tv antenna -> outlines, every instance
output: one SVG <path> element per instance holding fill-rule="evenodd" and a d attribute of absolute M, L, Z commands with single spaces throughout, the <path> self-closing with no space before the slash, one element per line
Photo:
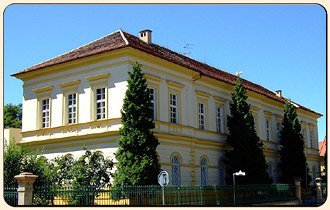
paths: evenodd
<path fill-rule="evenodd" d="M 184 48 L 183 46 L 184 50 L 184 53 L 182 54 L 187 55 L 192 53 L 188 50 L 192 49 L 192 47 L 191 46 L 195 44 L 193 44 L 185 43 L 184 41 Z"/>

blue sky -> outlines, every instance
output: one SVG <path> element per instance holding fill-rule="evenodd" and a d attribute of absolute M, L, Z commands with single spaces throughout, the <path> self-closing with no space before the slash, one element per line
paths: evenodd
<path fill-rule="evenodd" d="M 4 15 L 4 104 L 11 103 L 15 104 L 22 103 L 22 82 L 10 75 L 36 64 L 67 52 L 104 36 L 117 30 L 121 29 L 135 35 L 143 29 L 151 29 L 153 33 L 153 42 L 184 54 L 184 44 L 190 44 L 190 49 L 186 51 L 190 57 L 233 74 L 238 71 L 243 71 L 242 77 L 263 86 L 272 91 L 283 90 L 283 96 L 324 115 L 319 120 L 319 141 L 322 141 L 326 133 L 326 13 L 320 5 L 169 5 L 34 5 L 12 5 L 6 8 Z"/>

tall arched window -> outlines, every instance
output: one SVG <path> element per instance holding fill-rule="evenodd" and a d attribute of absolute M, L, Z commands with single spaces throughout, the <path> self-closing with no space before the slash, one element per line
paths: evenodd
<path fill-rule="evenodd" d="M 206 159 L 204 158 L 202 158 L 201 161 L 201 185 L 203 186 L 207 186 L 208 184 L 208 163 Z"/>
<path fill-rule="evenodd" d="M 180 186 L 181 185 L 181 181 L 180 176 L 181 176 L 180 171 L 180 160 L 178 156 L 176 154 L 174 157 L 173 155 L 172 162 L 172 185 L 176 186 Z"/>
<path fill-rule="evenodd" d="M 221 159 L 219 162 L 219 172 L 218 170 L 219 174 L 219 185 L 221 186 L 226 185 L 225 176 L 225 168 L 224 161 Z"/>
<path fill-rule="evenodd" d="M 74 160 L 74 159 L 72 155 L 71 154 L 67 154 L 66 156 L 65 154 L 65 158 L 66 164 L 71 166 L 72 164 L 73 166 Z"/>
<path fill-rule="evenodd" d="M 269 163 L 268 170 L 268 172 L 269 178 L 273 178 L 273 167 L 271 163 Z"/>

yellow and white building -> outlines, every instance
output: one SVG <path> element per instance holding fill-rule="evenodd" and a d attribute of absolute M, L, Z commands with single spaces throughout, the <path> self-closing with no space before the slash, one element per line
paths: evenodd
<path fill-rule="evenodd" d="M 131 64 L 136 60 L 141 63 L 153 98 L 154 110 L 155 134 L 161 142 L 157 149 L 162 169 L 168 171 L 172 184 L 191 185 L 225 185 L 223 158 L 226 148 L 226 138 L 228 134 L 226 119 L 230 112 L 229 106 L 233 89 L 236 81 L 236 76 L 199 62 L 158 45 L 152 43 L 152 32 L 148 30 L 141 31 L 139 37 L 120 30 L 79 48 L 24 70 L 13 75 L 24 82 L 23 89 L 23 111 L 22 144 L 27 144 L 34 148 L 43 149 L 45 158 L 51 159 L 60 155 L 67 155 L 77 158 L 83 153 L 83 145 L 101 152 L 104 156 L 114 159 L 114 153 L 118 147 L 117 139 L 121 137 L 118 131 L 121 126 L 120 112 L 127 87 L 128 71 L 131 71 Z M 280 144 L 278 134 L 283 115 L 285 99 L 280 91 L 272 92 L 263 87 L 243 79 L 243 83 L 247 89 L 252 112 L 255 119 L 257 132 L 264 144 L 264 152 L 269 166 L 269 174 L 277 183 Z M 317 119 L 323 115 L 295 103 L 306 144 L 305 151 L 312 177 L 319 177 L 320 160 L 318 145 Z"/>

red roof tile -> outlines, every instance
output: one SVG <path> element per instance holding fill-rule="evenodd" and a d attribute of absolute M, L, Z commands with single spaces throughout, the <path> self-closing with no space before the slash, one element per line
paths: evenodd
<path fill-rule="evenodd" d="M 326 135 L 323 141 L 324 142 L 319 142 L 319 150 L 320 156 L 325 156 L 326 150 Z"/>
<path fill-rule="evenodd" d="M 43 68 L 91 56 L 127 47 L 131 47 L 136 49 L 166 60 L 200 73 L 202 75 L 234 85 L 235 85 L 237 77 L 229 73 L 200 62 L 166 48 L 152 43 L 149 44 L 141 40 L 137 37 L 124 31 L 117 31 L 74 50 L 41 63 L 28 68 L 11 76 L 15 76 L 29 72 L 39 70 Z M 279 97 L 273 92 L 261 86 L 246 80 L 242 79 L 244 86 L 248 89 L 280 102 L 284 103 L 287 99 L 283 97 Z M 318 115 L 322 116 L 322 115 L 314 111 L 296 103 L 300 108 Z"/>

